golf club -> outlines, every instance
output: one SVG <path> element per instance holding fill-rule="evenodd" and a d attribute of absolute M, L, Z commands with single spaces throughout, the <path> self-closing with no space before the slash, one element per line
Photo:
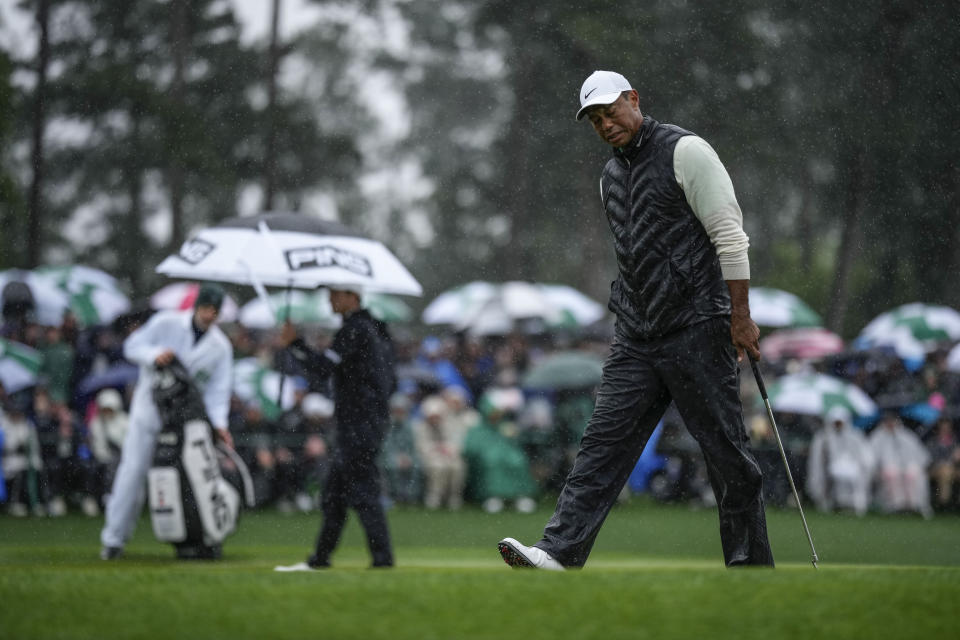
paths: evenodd
<path fill-rule="evenodd" d="M 814 569 L 818 568 L 818 558 L 809 528 L 804 515 L 800 499 L 790 470 L 789 465 L 765 387 L 757 362 L 754 358 L 750 357 L 750 363 L 760 392 L 766 408 L 767 413 L 781 456 L 786 472 L 790 487 L 797 505 L 803 525 L 812 553 L 812 562 Z"/>

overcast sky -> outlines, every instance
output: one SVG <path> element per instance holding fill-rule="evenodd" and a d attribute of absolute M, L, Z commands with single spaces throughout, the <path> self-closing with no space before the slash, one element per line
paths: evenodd
<path fill-rule="evenodd" d="M 18 9 L 18 3 L 8 0 L 3 0 L 0 4 L 0 46 L 9 51 L 19 58 L 31 56 L 36 48 L 36 34 L 31 13 Z M 267 37 L 270 25 L 271 0 L 228 0 L 233 6 L 243 29 L 243 38 L 247 42 Z M 283 39 L 288 39 L 313 21 L 320 12 L 307 0 L 281 0 L 280 32 Z"/>
<path fill-rule="evenodd" d="M 424 178 L 419 163 L 404 163 L 400 166 L 370 166 L 360 180 L 361 191 L 374 203 L 407 202 L 423 197 L 433 189 L 432 183 Z M 400 139 L 408 134 L 409 121 L 405 102 L 390 79 L 382 75 L 371 74 L 366 80 L 360 100 L 368 105 L 380 126 L 369 135 L 380 143 L 387 139 Z M 18 8 L 17 3 L 0 0 L 0 45 L 18 59 L 28 59 L 36 53 L 37 34 L 31 13 Z M 269 37 L 272 0 L 225 0 L 232 4 L 242 29 L 242 40 L 248 44 Z M 316 22 L 322 12 L 308 0 L 281 0 L 280 30 L 281 40 L 288 41 L 298 33 Z M 389 26 L 359 14 L 353 22 L 356 40 L 375 41 L 379 47 L 387 41 L 400 48 L 407 46 L 402 20 Z M 303 209 L 328 217 L 336 217 L 336 210 L 328 194 L 316 193 L 307 197 Z M 237 204 L 239 213 L 247 214 L 257 211 L 262 194 L 259 184 L 253 182 L 242 194 Z M 423 216 L 411 208 L 408 223 L 420 243 L 429 242 L 433 235 Z M 168 217 L 163 209 L 145 223 L 151 236 L 162 239 L 170 234 Z M 100 217 L 97 207 L 89 206 L 76 211 L 66 226 L 79 229 Z M 282 77 L 288 86 L 301 87 L 295 60 L 287 60 Z M 58 137 L 64 132 L 53 123 L 48 126 L 48 135 Z M 69 236 L 95 241 L 95 234 L 78 232 Z M 29 84 L 33 78 L 27 73 L 20 81 Z M 377 216 L 377 212 L 370 210 L 369 215 Z"/>

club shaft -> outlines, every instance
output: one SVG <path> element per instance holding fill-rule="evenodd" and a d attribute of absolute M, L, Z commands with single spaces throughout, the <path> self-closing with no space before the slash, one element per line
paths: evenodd
<path fill-rule="evenodd" d="M 792 474 L 767 393 L 756 361 L 751 358 L 750 363 L 759 388 L 784 466 L 789 484 L 798 508 L 803 526 L 812 554 L 812 563 L 814 568 L 818 568 L 818 558 L 811 535 L 802 507 L 799 495 Z"/>

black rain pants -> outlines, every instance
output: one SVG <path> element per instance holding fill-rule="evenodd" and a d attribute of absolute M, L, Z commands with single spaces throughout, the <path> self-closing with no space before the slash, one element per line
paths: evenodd
<path fill-rule="evenodd" d="M 307 561 L 312 566 L 327 566 L 330 562 L 330 556 L 338 544 L 347 519 L 347 510 L 350 506 L 357 512 L 367 538 L 373 567 L 391 567 L 394 561 L 386 516 L 381 501 L 381 492 L 379 471 L 376 462 L 378 448 L 346 448 L 334 451 L 333 460 L 325 484 L 321 503 L 323 522 L 317 539 L 315 553 Z"/>
<path fill-rule="evenodd" d="M 748 450 L 739 392 L 739 371 L 735 349 L 731 344 L 729 318 L 712 318 L 664 337 L 646 341 L 632 339 L 618 327 L 609 357 L 605 361 L 594 412 L 582 438 L 579 452 L 541 540 L 534 545 L 546 551 L 566 567 L 583 567 L 600 529 L 651 434 L 673 399 L 688 429 L 701 448 L 718 506 L 721 541 L 726 565 L 774 565 L 767 535 L 760 468 Z"/>

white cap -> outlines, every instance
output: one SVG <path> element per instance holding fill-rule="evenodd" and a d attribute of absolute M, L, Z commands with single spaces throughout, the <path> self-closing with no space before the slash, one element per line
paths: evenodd
<path fill-rule="evenodd" d="M 324 287 L 331 291 L 341 291 L 350 292 L 355 294 L 362 299 L 365 292 L 362 284 L 337 284 L 333 285 L 324 285 Z"/>
<path fill-rule="evenodd" d="M 119 392 L 112 388 L 108 388 L 99 392 L 96 397 L 96 403 L 99 409 L 111 409 L 119 412 L 123 407 L 122 399 Z"/>
<path fill-rule="evenodd" d="M 584 82 L 580 91 L 580 101 L 581 107 L 576 116 L 576 120 L 581 120 L 586 109 L 595 105 L 608 105 L 616 101 L 623 91 L 633 90 L 630 84 L 622 74 L 610 71 L 596 70 Z"/>
<path fill-rule="evenodd" d="M 323 395 L 318 393 L 309 393 L 302 398 L 301 405 L 301 410 L 305 416 L 325 419 L 334 415 L 334 403 L 329 399 Z"/>
<path fill-rule="evenodd" d="M 834 406 L 826 412 L 825 421 L 828 424 L 832 424 L 836 422 L 841 422 L 846 426 L 850 426 L 852 421 L 852 414 L 846 407 L 840 406 Z"/>

